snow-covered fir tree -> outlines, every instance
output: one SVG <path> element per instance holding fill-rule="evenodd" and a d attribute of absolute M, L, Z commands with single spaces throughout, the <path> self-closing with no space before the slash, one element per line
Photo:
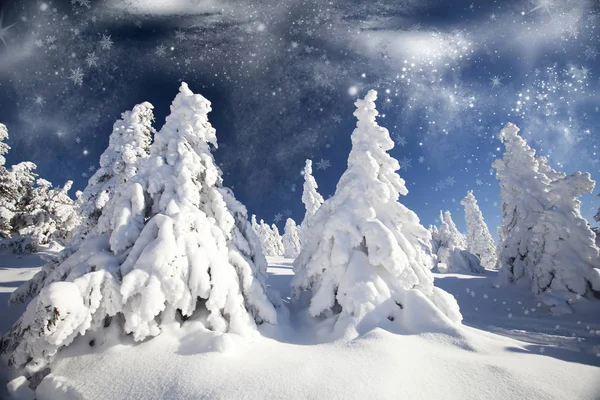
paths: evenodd
<path fill-rule="evenodd" d="M 300 240 L 297 226 L 295 222 L 292 218 L 288 218 L 285 225 L 284 230 L 284 234 L 282 238 L 283 241 L 284 253 L 283 255 L 287 258 L 296 258 L 300 251 Z"/>
<path fill-rule="evenodd" d="M 125 182 L 136 174 L 139 167 L 140 162 L 149 156 L 149 150 L 154 132 L 152 125 L 154 118 L 152 104 L 145 102 L 134 106 L 133 110 L 122 113 L 121 118 L 114 123 L 112 132 L 109 138 L 109 145 L 100 158 L 100 166 L 89 180 L 87 186 L 81 195 L 80 200 L 81 204 L 80 213 L 82 217 L 82 223 L 74 234 L 75 239 L 71 245 L 77 246 L 90 231 L 96 227 L 103 208 Z"/>
<path fill-rule="evenodd" d="M 578 197 L 593 190 L 594 184 L 587 173 L 577 172 L 569 176 L 551 169 L 544 157 L 535 157 L 535 152 L 518 133 L 519 129 L 509 122 L 500 133 L 500 138 L 506 148 L 504 156 L 493 163 L 501 189 L 503 219 L 499 235 L 499 264 L 501 268 L 499 283 L 527 282 L 534 293 L 557 314 L 572 312 L 566 303 L 580 296 L 585 296 L 600 290 L 599 251 L 594 242 L 594 235 L 586 221 L 581 216 Z"/>
<path fill-rule="evenodd" d="M 478 258 L 467 250 L 467 240 L 463 234 L 457 228 L 452 218 L 450 211 L 440 212 L 440 225 L 434 235 L 433 240 L 437 249 L 437 268 L 439 272 L 446 273 L 459 273 L 463 272 L 480 273 L 484 273 L 484 268 L 482 267 Z"/>
<path fill-rule="evenodd" d="M 460 202 L 464 206 L 467 231 L 467 249 L 479 258 L 482 266 L 489 269 L 495 269 L 497 265 L 497 261 L 496 248 L 494 242 L 486 224 L 475 197 L 472 191 L 468 191 L 467 196 Z"/>
<path fill-rule="evenodd" d="M 277 228 L 274 224 L 270 226 L 261 219 L 259 224 L 256 222 L 256 218 L 253 214 L 252 219 L 252 226 L 259 238 L 264 255 L 269 256 L 279 256 L 283 255 L 283 244 L 282 239 Z"/>
<path fill-rule="evenodd" d="M 378 113 L 375 106 L 376 92 L 372 89 L 364 98 L 356 101 L 357 126 L 352 135 L 352 148 L 348 160 L 348 167 L 338 182 L 335 194 L 323 204 L 314 216 L 299 255 L 294 264 L 293 293 L 297 300 L 309 299 L 308 311 L 311 316 L 337 316 L 336 329 L 351 332 L 390 323 L 401 329 L 420 330 L 419 320 L 437 321 L 443 324 L 462 319 L 454 297 L 433 286 L 431 243 L 430 232 L 421 225 L 416 214 L 397 201 L 399 196 L 408 194 L 404 181 L 396 172 L 399 168 L 398 162 L 387 153 L 394 145 L 387 130 L 379 126 L 375 120 Z"/>
<path fill-rule="evenodd" d="M 29 304 L 24 314 L 3 338 L 1 349 L 8 357 L 10 364 L 18 368 L 28 367 L 27 371 L 43 368 L 60 348 L 68 345 L 79 335 L 89 335 L 98 343 L 103 340 L 106 326 L 116 323 L 137 341 L 158 335 L 162 325 L 176 323 L 180 314 L 184 319 L 193 315 L 210 330 L 246 335 L 256 333 L 256 324 L 277 322 L 275 307 L 267 294 L 264 278 L 266 264 L 247 218 L 245 209 L 222 184 L 222 174 L 214 162 L 210 147 L 217 145 L 215 131 L 209 122 L 210 101 L 192 92 L 183 82 L 165 123 L 152 144 L 148 161 L 142 165 L 136 175 L 130 178 L 111 202 L 105 206 L 98 222 L 98 230 L 89 234 L 75 252 L 53 270 L 57 274 L 70 271 L 64 279 L 44 287 Z"/>
<path fill-rule="evenodd" d="M 300 243 L 303 244 L 305 239 L 306 232 L 310 229 L 313 217 L 324 201 L 323 197 L 317 192 L 318 186 L 312 174 L 312 160 L 308 159 L 307 158 L 303 172 L 304 179 L 302 201 L 305 207 L 305 216 L 299 227 Z"/>

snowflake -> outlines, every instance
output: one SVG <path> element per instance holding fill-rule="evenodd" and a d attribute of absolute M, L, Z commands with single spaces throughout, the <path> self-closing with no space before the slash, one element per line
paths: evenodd
<path fill-rule="evenodd" d="M 488 299 L 489 295 L 488 297 L 488 294 L 484 294 L 483 297 L 484 299 Z"/>
<path fill-rule="evenodd" d="M 512 318 L 513 314 L 512 316 L 512 313 L 509 313 L 508 316 L 508 318 Z"/>
<path fill-rule="evenodd" d="M 274 223 L 278 223 L 282 220 L 283 216 L 281 213 L 277 213 L 274 217 L 273 219 Z"/>
<path fill-rule="evenodd" d="M 529 314 L 529 310 L 525 309 L 524 312 L 525 315 L 528 315 Z"/>
<path fill-rule="evenodd" d="M 88 169 L 88 171 L 93 172 L 96 168 L 95 166 L 91 165 L 90 165 Z"/>
<path fill-rule="evenodd" d="M 82 139 L 80 137 L 76 137 L 75 140 L 75 142 L 79 144 L 80 142 L 81 144 Z"/>
<path fill-rule="evenodd" d="M 555 330 L 558 330 L 560 327 L 561 326 L 557 324 L 555 327 Z"/>
<path fill-rule="evenodd" d="M 456 182 L 454 177 L 450 176 L 446 178 L 445 182 L 447 186 L 452 187 Z"/>
<path fill-rule="evenodd" d="M 84 172 L 80 175 L 85 178 L 88 177 L 88 174 Z"/>
<path fill-rule="evenodd" d="M 418 158 L 418 162 L 420 163 L 424 163 L 425 161 L 425 157 L 423 156 L 419 156 Z"/>
<path fill-rule="evenodd" d="M 159 44 L 161 45 L 156 46 L 155 51 L 155 55 L 157 55 L 159 57 L 163 57 L 166 53 L 166 46 L 162 45 L 164 44 Z"/>
<path fill-rule="evenodd" d="M 54 36 L 47 36 L 46 39 L 45 38 L 47 44 L 52 44 L 56 42 L 56 37 Z"/>
<path fill-rule="evenodd" d="M 84 75 L 80 68 L 75 68 L 77 69 L 71 69 L 71 74 L 69 77 L 70 80 L 72 80 L 74 85 L 76 85 L 81 86 L 83 82 L 83 77 Z"/>
<path fill-rule="evenodd" d="M 438 182 L 437 182 L 435 187 L 435 191 L 443 191 L 441 190 L 445 189 L 446 185 L 444 181 L 440 181 Z"/>
<path fill-rule="evenodd" d="M 34 44 L 35 46 L 40 48 L 44 46 L 44 41 L 40 39 L 36 39 L 34 42 Z"/>
<path fill-rule="evenodd" d="M 191 64 L 192 60 L 192 59 L 188 57 L 184 59 L 184 62 L 185 66 L 189 66 Z"/>
<path fill-rule="evenodd" d="M 283 211 L 283 215 L 286 217 L 290 217 L 292 215 L 292 211 L 290 209 L 286 209 Z"/>
<path fill-rule="evenodd" d="M 88 9 L 91 8 L 91 1 L 89 0 L 75 0 L 71 2 L 74 4 L 79 4 L 80 6 L 88 8 Z"/>
<path fill-rule="evenodd" d="M 113 44 L 113 42 L 111 39 L 111 35 L 104 35 L 103 33 L 102 38 L 100 41 L 100 46 L 102 50 L 110 50 Z"/>
<path fill-rule="evenodd" d="M 34 102 L 35 105 L 42 107 L 45 101 L 43 97 L 39 95 L 35 97 Z"/>
<path fill-rule="evenodd" d="M 334 122 L 339 123 L 341 123 L 342 120 L 340 116 L 336 114 L 332 117 L 334 121 Z"/>
<path fill-rule="evenodd" d="M 407 142 L 406 138 L 398 134 L 397 133 L 394 137 L 394 141 L 395 141 L 397 145 L 404 147 L 407 143 Z"/>
<path fill-rule="evenodd" d="M 476 185 L 479 186 L 483 185 L 483 182 L 479 179 L 478 178 L 475 182 Z"/>
<path fill-rule="evenodd" d="M 137 20 L 134 22 L 134 26 L 137 28 L 141 28 L 142 26 L 142 22 L 141 20 Z"/>
<path fill-rule="evenodd" d="M 403 170 L 407 171 L 410 167 L 411 168 L 412 159 L 410 158 L 404 157 L 400 160 L 399 161 L 400 169 Z"/>
<path fill-rule="evenodd" d="M 584 53 L 586 60 L 595 60 L 598 54 L 598 52 L 596 48 L 591 46 L 587 46 L 584 52 Z"/>
<path fill-rule="evenodd" d="M 318 170 L 325 170 L 331 166 L 329 160 L 321 159 L 316 164 L 317 171 Z"/>
<path fill-rule="evenodd" d="M 87 63 L 88 67 L 97 66 L 98 57 L 94 52 L 87 54 L 85 61 Z"/>
<path fill-rule="evenodd" d="M 543 354 L 545 353 L 545 348 L 543 347 L 540 348 L 540 353 Z"/>
<path fill-rule="evenodd" d="M 175 31 L 175 39 L 179 41 L 179 42 L 183 41 L 187 39 L 187 36 L 185 32 L 179 29 Z"/>
<path fill-rule="evenodd" d="M 492 82 L 492 88 L 495 88 L 496 86 L 500 86 L 503 84 L 501 83 L 502 77 L 497 76 L 493 76 L 495 77 L 489 78 Z"/>

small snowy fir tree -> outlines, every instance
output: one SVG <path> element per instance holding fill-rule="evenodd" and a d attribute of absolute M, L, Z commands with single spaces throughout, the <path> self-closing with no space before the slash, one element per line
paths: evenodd
<path fill-rule="evenodd" d="M 274 224 L 271 225 L 272 240 L 274 241 L 274 245 L 276 250 L 276 255 L 279 256 L 283 256 L 284 252 L 284 248 L 282 236 L 280 234 L 278 227 Z"/>
<path fill-rule="evenodd" d="M 467 250 L 467 241 L 463 234 L 459 231 L 455 224 L 449 211 L 440 212 L 440 226 L 435 234 L 433 239 L 437 248 L 437 258 L 438 262 L 437 267 L 438 271 L 442 273 L 461 273 L 465 272 L 476 273 L 483 273 L 484 271 L 478 258 Z"/>
<path fill-rule="evenodd" d="M 274 224 L 272 227 L 267 224 L 261 218 L 260 223 L 256 224 L 255 216 L 253 216 L 252 224 L 259 238 L 264 255 L 269 256 L 278 256 L 283 255 L 283 244 L 277 228 Z"/>
<path fill-rule="evenodd" d="M 74 234 L 74 240 L 71 246 L 77 246 L 97 224 L 103 209 L 108 202 L 125 182 L 137 173 L 141 161 L 149 156 L 149 150 L 154 132 L 152 125 L 154 118 L 152 104 L 145 102 L 135 106 L 131 111 L 124 112 L 119 120 L 114 123 L 112 132 L 109 139 L 109 145 L 100 158 L 100 167 L 89 180 L 87 186 L 81 195 L 81 204 L 80 213 L 83 220 L 81 225 Z"/>
<path fill-rule="evenodd" d="M 340 179 L 335 194 L 322 205 L 315 215 L 299 255 L 294 264 L 295 275 L 292 282 L 294 298 L 301 302 L 309 300 L 308 311 L 311 316 L 335 317 L 335 329 L 350 335 L 387 324 L 395 329 L 418 331 L 432 328 L 421 323 L 426 320 L 432 324 L 450 325 L 462 319 L 454 297 L 434 286 L 431 271 L 433 264 L 430 232 L 420 224 L 416 214 L 397 201 L 400 195 L 408 194 L 404 181 L 396 172 L 399 168 L 398 162 L 387 153 L 394 145 L 387 130 L 379 126 L 375 120 L 378 113 L 375 107 L 376 91 L 370 90 L 364 99 L 356 100 L 357 127 L 352 134 L 352 148 L 348 160 L 348 167 Z"/>
<path fill-rule="evenodd" d="M 312 161 L 307 158 L 303 172 L 304 180 L 302 201 L 305 206 L 305 216 L 299 227 L 300 243 L 303 244 L 305 240 L 305 236 L 311 225 L 313 217 L 324 201 L 323 197 L 317 192 L 318 186 L 312 174 Z"/>
<path fill-rule="evenodd" d="M 483 267 L 490 269 L 495 269 L 497 264 L 496 248 L 493 240 L 472 191 L 468 191 L 467 195 L 461 202 L 465 210 L 465 216 L 467 228 L 467 249 L 479 258 Z"/>
<path fill-rule="evenodd" d="M 593 190 L 594 184 L 587 173 L 577 172 L 568 176 L 549 167 L 544 157 L 535 157 L 535 152 L 518 134 L 519 129 L 509 122 L 500 133 L 500 138 L 507 148 L 504 157 L 493 162 L 501 188 L 503 219 L 499 237 L 499 262 L 500 268 L 499 283 L 510 283 L 527 282 L 535 294 L 557 314 L 571 313 L 567 303 L 578 297 L 587 295 L 600 290 L 599 251 L 594 242 L 594 235 L 586 221 L 581 216 L 578 197 Z"/>
<path fill-rule="evenodd" d="M 296 258 L 300 251 L 300 240 L 297 226 L 295 222 L 292 218 L 288 218 L 285 225 L 283 238 L 284 257 L 289 258 Z"/>
<path fill-rule="evenodd" d="M 221 172 L 215 164 L 209 145 L 217 146 L 215 131 L 208 120 L 210 101 L 192 92 L 184 82 L 171 107 L 171 112 L 151 147 L 149 159 L 103 210 L 99 220 L 97 233 L 88 235 L 77 251 L 55 268 L 53 272 L 70 271 L 66 277 L 43 288 L 29 304 L 24 314 L 3 338 L 1 349 L 13 366 L 33 371 L 44 367 L 61 347 L 69 345 L 78 335 L 87 335 L 99 344 L 105 337 L 105 329 L 115 322 L 138 341 L 158 335 L 163 325 L 169 325 L 193 315 L 211 331 L 255 335 L 257 323 L 277 323 L 276 309 L 268 296 L 264 280 L 266 263 L 259 251 L 258 241 L 247 220 L 245 209 L 222 184 Z"/>

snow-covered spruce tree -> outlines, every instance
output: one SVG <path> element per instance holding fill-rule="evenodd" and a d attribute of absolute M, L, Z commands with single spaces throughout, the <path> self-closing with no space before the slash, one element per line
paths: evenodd
<path fill-rule="evenodd" d="M 99 340 L 103 339 L 102 328 L 116 321 L 137 341 L 158 335 L 162 325 L 175 322 L 179 313 L 185 318 L 195 314 L 212 331 L 253 335 L 259 322 L 276 323 L 275 308 L 267 296 L 264 278 L 266 264 L 246 217 L 245 210 L 222 185 L 221 172 L 214 163 L 209 144 L 216 146 L 215 130 L 208 121 L 210 102 L 200 95 L 193 94 L 183 82 L 171 108 L 171 112 L 151 147 L 150 157 L 104 209 L 98 223 L 99 229 L 84 240 L 78 250 L 55 269 L 71 271 L 64 281 L 49 284 L 30 302 L 25 313 L 3 338 L 1 349 L 9 358 L 9 363 L 19 368 L 28 367 L 28 371 L 43 367 L 61 347 L 68 345 L 79 335 L 87 334 Z"/>
<path fill-rule="evenodd" d="M 408 194 L 404 181 L 396 172 L 399 168 L 398 162 L 387 153 L 394 145 L 387 130 L 374 121 L 378 113 L 375 107 L 376 91 L 370 90 L 364 99 L 356 100 L 357 127 L 352 134 L 352 148 L 348 160 L 348 167 L 340 179 L 335 194 L 322 205 L 315 215 L 299 255 L 294 264 L 295 275 L 292 282 L 294 299 L 310 298 L 308 311 L 311 316 L 337 316 L 336 327 L 346 334 L 360 333 L 373 327 L 391 323 L 403 330 L 415 330 L 430 329 L 420 323 L 424 321 L 445 324 L 462 319 L 458 306 L 453 296 L 433 286 L 431 240 L 430 232 L 421 225 L 416 214 L 397 201 L 400 195 Z"/>
<path fill-rule="evenodd" d="M 82 223 L 74 234 L 74 240 L 71 246 L 77 246 L 97 224 L 103 209 L 108 202 L 125 182 L 137 173 L 140 162 L 148 157 L 151 142 L 155 131 L 152 125 L 154 118 L 152 104 L 145 102 L 134 106 L 133 110 L 122 113 L 121 118 L 114 123 L 112 132 L 109 139 L 109 145 L 100 158 L 100 167 L 89 180 L 87 186 L 81 195 L 81 206 L 80 213 L 82 217 Z"/>
<path fill-rule="evenodd" d="M 467 241 L 463 234 L 460 232 L 453 221 L 450 211 L 440 212 L 440 219 L 441 223 L 435 235 L 434 239 L 437 249 L 437 270 L 442 273 L 460 273 L 464 272 L 483 273 L 484 269 L 481 265 L 478 258 L 467 250 Z"/>
<path fill-rule="evenodd" d="M 568 176 L 549 167 L 544 157 L 535 157 L 535 152 L 518 134 L 519 129 L 513 124 L 508 123 L 500 133 L 500 138 L 507 148 L 504 157 L 493 162 L 501 188 L 503 220 L 499 236 L 499 262 L 500 268 L 499 283 L 529 283 L 532 291 L 546 304 L 552 306 L 552 312 L 559 314 L 572 312 L 566 303 L 578 296 L 585 296 L 600 289 L 599 251 L 594 242 L 594 234 L 580 214 L 580 205 L 578 197 L 593 190 L 594 184 L 587 173 L 577 172 Z"/>
<path fill-rule="evenodd" d="M 300 251 L 300 240 L 297 226 L 295 222 L 292 218 L 288 218 L 285 225 L 283 238 L 282 236 L 284 251 L 284 257 L 289 258 L 296 258 Z"/>
<path fill-rule="evenodd" d="M 460 202 L 464 206 L 467 231 L 467 249 L 479 258 L 482 266 L 489 269 L 495 269 L 497 265 L 497 261 L 496 248 L 494 242 L 486 224 L 475 197 L 472 191 L 468 191 L 467 196 Z"/>
<path fill-rule="evenodd" d="M 276 251 L 277 256 L 283 256 L 284 252 L 284 248 L 283 241 L 282 237 L 276 224 L 272 224 L 271 227 L 272 237 L 275 245 Z"/>
<path fill-rule="evenodd" d="M 305 206 L 305 215 L 303 220 L 300 225 L 299 229 L 300 241 L 301 245 L 304 243 L 305 233 L 310 229 L 311 223 L 313 217 L 324 201 L 323 197 L 317 192 L 318 186 L 312 174 L 312 160 L 308 159 L 307 158 L 303 172 L 304 179 L 302 201 Z"/>
<path fill-rule="evenodd" d="M 154 118 L 152 111 L 153 107 L 148 101 L 134 106 L 133 110 L 122 113 L 121 118 L 114 123 L 108 147 L 100 157 L 100 167 L 88 181 L 88 185 L 73 205 L 78 208 L 81 222 L 72 233 L 72 238 L 61 252 L 55 258 L 48 261 L 32 279 L 24 283 L 11 296 L 11 303 L 18 303 L 37 295 L 42 288 L 53 282 L 63 280 L 72 272 L 64 267 L 55 272 L 55 268 L 60 265 L 71 255 L 78 250 L 82 242 L 89 233 L 97 228 L 98 222 L 104 208 L 129 178 L 133 177 L 137 173 L 141 160 L 147 159 L 154 129 L 152 125 Z M 69 264 L 73 268 L 76 264 Z"/>
<path fill-rule="evenodd" d="M 74 201 L 68 196 L 68 192 L 72 186 L 72 181 L 66 182 L 64 186 L 52 189 L 52 184 L 47 180 L 40 178 L 36 180 L 36 185 L 19 201 L 15 215 L 12 220 L 14 230 L 18 235 L 31 236 L 39 244 L 45 244 L 54 240 L 64 245 L 69 238 L 71 233 L 80 221 Z M 29 172 L 23 175 L 29 177 Z"/>
<path fill-rule="evenodd" d="M 281 238 L 275 225 L 272 227 L 270 226 L 261 219 L 259 224 L 253 229 L 256 229 L 265 256 L 279 256 L 283 254 L 283 244 Z M 253 227 L 256 221 L 253 215 Z"/>

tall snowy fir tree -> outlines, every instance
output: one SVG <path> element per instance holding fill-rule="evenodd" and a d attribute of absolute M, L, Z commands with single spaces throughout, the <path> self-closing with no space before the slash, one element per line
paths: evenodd
<path fill-rule="evenodd" d="M 497 261 L 496 248 L 494 242 L 486 224 L 475 197 L 472 191 L 468 191 L 467 195 L 461 202 L 465 210 L 465 217 L 467 229 L 467 249 L 479 258 L 482 266 L 489 269 L 495 269 L 497 266 Z"/>
<path fill-rule="evenodd" d="M 312 160 L 308 159 L 307 158 L 303 172 L 304 179 L 302 201 L 305 207 L 305 216 L 299 227 L 300 243 L 303 244 L 305 240 L 306 233 L 310 228 L 313 217 L 324 201 L 323 197 L 317 192 L 318 186 L 312 174 Z"/>
<path fill-rule="evenodd" d="M 396 172 L 400 164 L 387 153 L 394 145 L 387 130 L 379 126 L 375 120 L 378 113 L 375 106 L 376 92 L 372 89 L 364 98 L 356 101 L 357 126 L 351 135 L 352 147 L 348 160 L 348 167 L 338 182 L 335 194 L 322 205 L 315 215 L 299 255 L 294 264 L 293 292 L 295 299 L 309 298 L 308 312 L 312 316 L 337 316 L 336 328 L 346 334 L 390 323 L 402 330 L 419 330 L 423 318 L 445 325 L 462 319 L 458 306 L 453 296 L 435 287 L 431 270 L 433 263 L 430 232 L 420 224 L 416 214 L 397 201 L 399 196 L 408 194 L 404 181 Z"/>
<path fill-rule="evenodd" d="M 297 226 L 295 222 L 292 218 L 288 218 L 285 225 L 284 230 L 284 234 L 282 238 L 283 242 L 284 252 L 284 257 L 289 258 L 296 258 L 300 251 L 300 240 Z"/>
<path fill-rule="evenodd" d="M 577 172 L 569 176 L 551 169 L 543 157 L 536 157 L 535 152 L 518 134 L 519 129 L 509 122 L 502 130 L 499 135 L 506 148 L 504 156 L 493 163 L 501 189 L 503 219 L 499 234 L 499 264 L 501 268 L 499 283 L 527 282 L 535 294 L 557 314 L 570 313 L 572 309 L 566 304 L 580 296 L 591 295 L 591 291 L 600 291 L 599 251 L 594 242 L 594 235 L 586 221 L 581 216 L 578 197 L 593 190 L 594 184 L 587 173 Z"/>
<path fill-rule="evenodd" d="M 433 236 L 434 246 L 437 250 L 437 268 L 439 272 L 446 273 L 464 272 L 477 273 L 485 272 L 478 258 L 467 250 L 467 240 L 463 234 L 457 228 L 452 218 L 450 211 L 440 212 L 440 217 L 441 224 Z"/>
<path fill-rule="evenodd" d="M 179 314 L 185 319 L 193 315 L 209 330 L 247 335 L 255 335 L 257 323 L 277 323 L 275 307 L 268 295 L 264 278 L 266 263 L 259 251 L 260 247 L 248 221 L 245 209 L 222 184 L 221 172 L 215 164 L 209 147 L 217 145 L 215 131 L 209 122 L 210 102 L 200 95 L 192 93 L 186 84 L 182 83 L 165 123 L 152 144 L 149 158 L 103 210 L 99 220 L 97 233 L 88 235 L 77 251 L 56 268 L 72 271 L 63 281 L 47 285 L 29 304 L 26 311 L 2 340 L 2 352 L 8 357 L 10 364 L 19 369 L 26 367 L 31 371 L 45 366 L 60 348 L 69 345 L 78 335 L 89 335 L 98 344 L 104 339 L 105 328 L 115 322 L 138 341 L 158 335 L 163 325 L 177 323 Z"/>
<path fill-rule="evenodd" d="M 60 253 L 46 264 L 42 268 L 33 278 L 22 285 L 11 295 L 11 302 L 16 303 L 21 302 L 30 297 L 37 296 L 42 288 L 56 281 L 63 280 L 72 272 L 63 265 L 56 271 L 56 267 L 77 251 L 82 242 L 89 233 L 97 228 L 98 222 L 104 208 L 107 204 L 122 187 L 126 181 L 137 173 L 140 161 L 147 159 L 154 129 L 152 128 L 153 116 L 153 107 L 148 101 L 135 106 L 131 111 L 124 112 L 119 120 L 114 123 L 112 132 L 109 138 L 109 145 L 100 158 L 100 167 L 89 180 L 87 186 L 78 199 L 81 222 L 72 233 L 72 239 Z M 70 264 L 72 268 L 78 264 Z"/>
<path fill-rule="evenodd" d="M 87 186 L 81 196 L 81 213 L 83 220 L 81 225 L 75 234 L 74 246 L 84 238 L 97 224 L 103 209 L 108 202 L 125 182 L 136 174 L 139 167 L 140 162 L 148 157 L 154 131 L 152 125 L 154 118 L 152 104 L 145 102 L 135 106 L 132 110 L 122 113 L 121 118 L 114 123 L 112 132 L 109 138 L 109 145 L 100 158 L 100 167 L 89 180 Z"/>

